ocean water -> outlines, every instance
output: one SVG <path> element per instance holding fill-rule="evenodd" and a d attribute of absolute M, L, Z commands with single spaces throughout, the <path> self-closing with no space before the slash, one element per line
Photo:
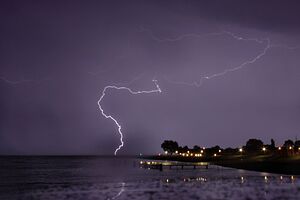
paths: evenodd
<path fill-rule="evenodd" d="M 14 199 L 27 200 L 35 199 L 42 200 L 58 200 L 62 199 L 87 200 L 91 199 L 98 200 L 121 199 L 119 200 L 148 199 L 219 199 L 233 199 L 242 200 L 273 199 L 275 200 L 300 199 L 300 177 L 247 171 L 215 166 L 210 166 L 209 169 L 184 169 L 186 170 L 167 169 L 163 171 L 139 168 L 139 160 L 127 158 L 101 157 L 0 157 L 0 200 L 10 200 Z"/>

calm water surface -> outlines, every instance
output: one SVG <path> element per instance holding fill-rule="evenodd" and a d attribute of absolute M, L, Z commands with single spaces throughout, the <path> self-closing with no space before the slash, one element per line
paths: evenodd
<path fill-rule="evenodd" d="M 138 167 L 138 160 L 126 158 L 96 157 L 0 157 L 0 200 L 23 199 L 46 199 L 76 199 L 88 200 L 93 199 L 97 200 L 122 199 L 209 199 L 243 199 L 247 200 L 268 199 L 284 200 L 289 199 L 300 199 L 300 177 L 270 174 L 212 166 L 208 169 L 165 170 L 163 171 L 142 169 Z"/>

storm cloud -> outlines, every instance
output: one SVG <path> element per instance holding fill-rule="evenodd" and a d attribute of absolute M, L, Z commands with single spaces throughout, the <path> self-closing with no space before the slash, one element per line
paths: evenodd
<path fill-rule="evenodd" d="M 120 154 L 157 153 L 163 139 L 177 140 L 180 144 L 208 146 L 217 144 L 223 147 L 243 145 L 248 138 L 257 137 L 268 143 L 272 137 L 279 144 L 287 138 L 293 139 L 299 135 L 300 127 L 300 77 L 299 59 L 300 53 L 300 43 L 299 32 L 300 4 L 296 1 L 211 1 L 34 1 L 0 1 L 0 44 L 0 95 L 0 154 L 111 154 L 120 143 L 116 125 L 102 116 L 97 104 L 104 87 L 108 85 L 128 86 L 133 90 L 151 90 L 156 88 L 151 79 L 157 79 L 163 92 L 143 95 L 132 95 L 126 91 L 109 90 L 102 103 L 106 113 L 110 114 L 121 122 L 125 145 Z M 209 76 L 240 65 L 260 54 L 267 45 L 267 37 L 274 46 L 269 49 L 264 56 L 240 69 L 212 79 L 204 81 L 201 87 L 188 86 L 204 76 Z M 223 32 L 229 32 L 238 37 L 259 39 L 261 43 L 254 40 L 239 40 Z"/>

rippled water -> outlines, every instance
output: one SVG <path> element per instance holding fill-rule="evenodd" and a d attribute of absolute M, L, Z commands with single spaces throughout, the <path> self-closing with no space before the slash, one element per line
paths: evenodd
<path fill-rule="evenodd" d="M 212 166 L 208 169 L 165 170 L 162 172 L 155 170 L 142 169 L 138 167 L 138 160 L 121 158 L 99 157 L 0 157 L 0 200 L 21 199 L 81 199 L 85 200 L 92 199 L 131 199 L 243 199 L 252 200 L 261 199 L 300 199 L 300 177 L 294 176 L 288 176 L 246 171 Z"/>

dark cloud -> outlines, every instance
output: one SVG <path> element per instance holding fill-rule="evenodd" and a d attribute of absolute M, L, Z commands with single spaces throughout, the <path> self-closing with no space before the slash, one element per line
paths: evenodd
<path fill-rule="evenodd" d="M 178 1 L 170 3 L 169 1 L 160 1 L 161 6 L 162 5 L 168 10 L 184 15 L 188 14 L 201 19 L 213 20 L 213 21 L 231 24 L 236 24 L 245 27 L 255 28 L 267 31 L 289 32 L 292 33 L 299 32 L 299 13 L 300 5 L 299 1 L 294 0 L 286 2 L 279 0 L 268 1 L 250 0 L 238 1 L 240 0 L 229 0 L 223 1 L 213 0 L 211 1 Z"/>
<path fill-rule="evenodd" d="M 194 35 L 220 32 L 225 30 L 246 38 L 269 38 L 272 44 L 295 46 L 299 45 L 299 3 L 295 1 L 213 1 L 87 1 L 0 1 L 0 56 L 0 77 L 4 77 L 0 83 L 0 154 L 111 154 L 119 144 L 119 137 L 115 124 L 101 115 L 97 103 L 103 89 L 107 84 L 128 83 L 133 90 L 148 90 L 155 89 L 152 79 L 156 77 L 163 92 L 159 94 L 139 95 L 131 95 L 124 91 L 109 90 L 103 102 L 105 112 L 115 116 L 122 125 L 126 144 L 121 153 L 150 153 L 159 151 L 161 141 L 165 139 L 174 139 L 183 144 L 234 146 L 242 145 L 248 137 L 260 137 L 267 143 L 272 137 L 280 143 L 287 137 L 294 138 L 299 132 L 299 84 L 299 49 L 290 49 L 283 46 L 269 49 L 262 58 L 240 70 L 207 81 L 199 88 L 178 84 L 172 84 L 165 79 L 180 82 L 192 83 L 202 76 L 221 72 L 255 57 L 265 48 L 266 42 L 236 40 L 228 34 L 198 37 Z M 167 38 L 173 40 L 185 34 L 190 36 L 173 41 L 159 41 Z"/>

